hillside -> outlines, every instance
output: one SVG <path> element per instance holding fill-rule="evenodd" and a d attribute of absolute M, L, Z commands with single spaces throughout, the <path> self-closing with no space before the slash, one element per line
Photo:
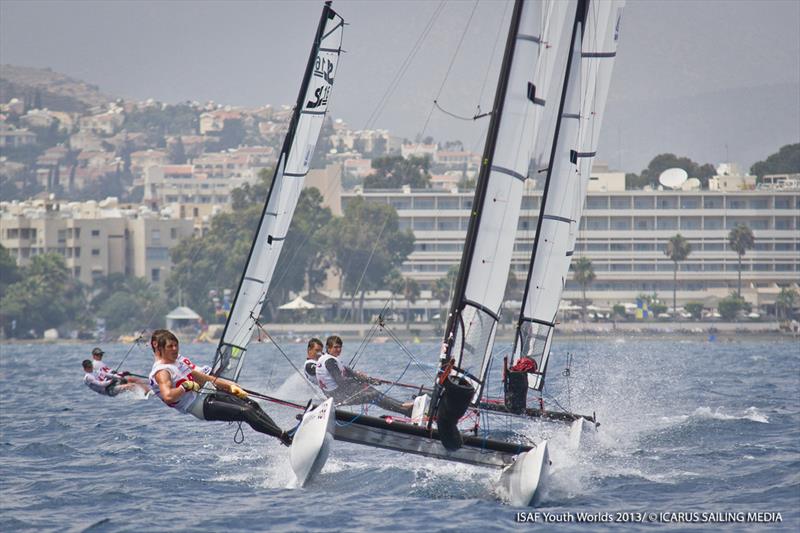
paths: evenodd
<path fill-rule="evenodd" d="M 41 106 L 52 110 L 72 112 L 82 112 L 91 107 L 106 103 L 114 99 L 110 96 L 102 93 L 97 86 L 81 81 L 51 70 L 9 65 L 0 65 L 0 102 L 7 102 L 14 97 L 23 100 L 28 99 L 31 103 L 38 96 L 41 100 Z"/>

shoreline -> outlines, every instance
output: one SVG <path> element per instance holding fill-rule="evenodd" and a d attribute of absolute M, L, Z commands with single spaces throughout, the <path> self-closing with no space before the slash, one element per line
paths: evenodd
<path fill-rule="evenodd" d="M 799 340 L 800 335 L 781 328 L 778 322 L 651 322 L 647 323 L 625 322 L 601 322 L 593 323 L 571 322 L 559 324 L 555 334 L 555 340 L 585 340 L 589 335 L 593 339 L 607 341 L 621 338 L 656 339 L 719 340 L 727 341 L 739 339 Z M 384 343 L 392 341 L 392 335 L 405 342 L 430 342 L 437 343 L 441 341 L 440 324 L 413 324 L 407 329 L 405 324 L 389 324 L 386 331 L 371 332 L 376 325 L 369 323 L 358 323 L 284 324 L 270 323 L 263 326 L 271 336 L 283 342 L 294 343 L 305 342 L 311 337 L 325 338 L 330 335 L 338 335 L 348 342 L 361 341 L 370 333 L 375 333 L 372 342 Z M 60 339 L 1 339 L 0 344 L 84 344 L 118 342 L 123 337 L 116 337 L 106 340 L 58 338 Z M 514 325 L 502 324 L 498 329 L 495 339 L 503 341 L 514 340 Z M 177 332 L 184 342 L 194 343 L 190 334 Z M 219 339 L 210 339 L 206 344 L 216 344 Z"/>

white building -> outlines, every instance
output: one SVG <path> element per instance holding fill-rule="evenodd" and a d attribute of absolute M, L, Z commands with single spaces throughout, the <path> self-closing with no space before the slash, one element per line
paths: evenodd
<path fill-rule="evenodd" d="M 162 288 L 172 266 L 169 251 L 183 239 L 192 235 L 192 221 L 165 217 L 142 206 L 120 206 L 114 197 L 100 202 L 55 202 L 40 200 L 20 202 L 0 202 L 0 242 L 20 266 L 27 265 L 35 255 L 47 253 L 57 253 L 62 255 L 73 276 L 86 284 L 91 284 L 97 279 L 113 273 L 119 273 L 143 278 Z"/>

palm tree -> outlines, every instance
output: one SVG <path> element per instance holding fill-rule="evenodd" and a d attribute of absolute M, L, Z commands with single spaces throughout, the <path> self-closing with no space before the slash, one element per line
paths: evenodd
<path fill-rule="evenodd" d="M 779 320 L 782 314 L 787 321 L 790 317 L 796 300 L 798 295 L 794 289 L 782 288 L 781 292 L 778 295 L 776 301 L 776 313 Z"/>
<path fill-rule="evenodd" d="M 754 236 L 751 229 L 744 225 L 739 224 L 730 231 L 728 237 L 730 247 L 738 254 L 738 287 L 737 294 L 741 299 L 741 282 L 742 258 L 746 251 L 754 247 Z"/>
<path fill-rule="evenodd" d="M 593 270 L 591 261 L 586 257 L 579 257 L 573 264 L 574 280 L 581 284 L 582 288 L 583 320 L 586 321 L 586 308 L 587 304 L 586 293 L 587 286 L 596 278 L 595 272 Z"/>
<path fill-rule="evenodd" d="M 686 259 L 691 254 L 691 245 L 684 237 L 677 233 L 676 235 L 670 238 L 664 251 L 665 255 L 674 262 L 673 307 L 673 318 L 677 317 L 676 295 L 677 289 L 677 279 L 678 263 Z"/>

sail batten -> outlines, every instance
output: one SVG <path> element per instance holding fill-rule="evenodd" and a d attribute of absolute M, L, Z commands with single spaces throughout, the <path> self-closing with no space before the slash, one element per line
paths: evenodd
<path fill-rule="evenodd" d="M 322 12 L 287 135 L 277 161 L 276 167 L 253 243 L 217 350 L 213 367 L 214 374 L 237 381 L 241 371 L 248 345 L 256 328 L 296 205 L 304 183 L 324 120 L 341 50 L 344 20 L 326 3 Z"/>
<path fill-rule="evenodd" d="M 513 11 L 480 172 L 473 203 L 475 207 L 470 222 L 444 341 L 443 362 L 447 361 L 454 374 L 465 379 L 476 389 L 471 403 L 478 403 L 482 394 L 510 268 L 522 197 L 531 162 L 539 148 L 537 136 L 547 137 L 545 112 L 557 63 L 558 47 L 548 44 L 558 41 L 562 23 L 574 2 L 524 2 L 517 0 Z"/>
<path fill-rule="evenodd" d="M 514 346 L 513 359 L 528 357 L 537 363 L 538 373 L 528 374 L 530 388 L 541 391 L 544 384 L 558 309 L 569 265 L 574 252 L 581 213 L 599 137 L 599 131 L 616 50 L 623 0 L 581 0 L 581 6 L 576 15 L 569 72 L 565 75 L 564 103 L 559 115 L 562 119 L 556 129 L 541 206 Z"/>

